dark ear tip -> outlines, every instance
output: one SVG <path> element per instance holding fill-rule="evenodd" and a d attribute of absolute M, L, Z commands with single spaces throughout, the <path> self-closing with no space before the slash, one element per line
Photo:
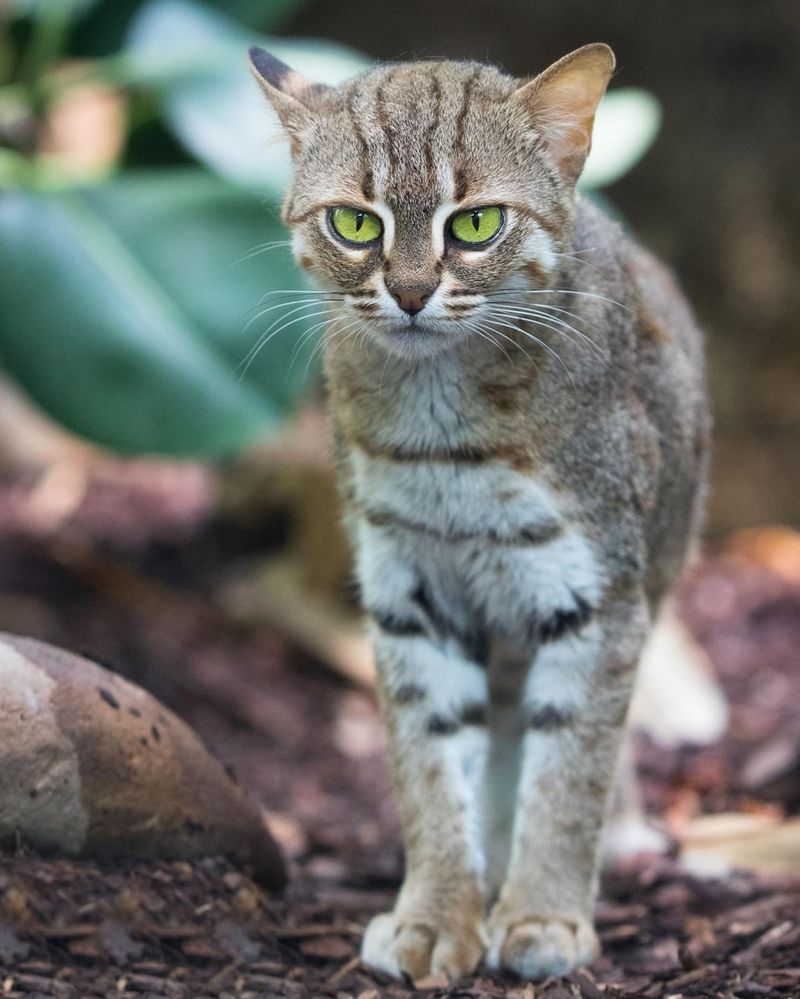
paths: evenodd
<path fill-rule="evenodd" d="M 264 49 L 254 45 L 249 47 L 248 54 L 252 68 L 264 82 L 280 90 L 283 79 L 291 72 L 289 67 Z"/>
<path fill-rule="evenodd" d="M 248 55 L 251 65 L 263 76 L 265 71 L 268 67 L 272 59 L 268 52 L 259 46 L 253 45 L 248 48 Z"/>

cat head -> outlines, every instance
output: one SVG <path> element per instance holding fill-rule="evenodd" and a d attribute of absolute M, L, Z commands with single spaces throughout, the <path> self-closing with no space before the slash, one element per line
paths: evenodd
<path fill-rule="evenodd" d="M 615 66 L 613 52 L 604 44 L 592 44 L 571 53 L 531 80 L 517 80 L 487 65 L 465 62 L 408 63 L 375 68 L 335 89 L 310 82 L 262 49 L 250 49 L 251 68 L 291 140 L 294 179 L 284 206 L 284 220 L 292 230 L 295 257 L 386 349 L 403 356 L 418 357 L 437 353 L 477 330 L 493 295 L 520 283 L 544 287 L 554 272 L 571 225 L 575 184 L 590 148 L 593 118 Z"/>

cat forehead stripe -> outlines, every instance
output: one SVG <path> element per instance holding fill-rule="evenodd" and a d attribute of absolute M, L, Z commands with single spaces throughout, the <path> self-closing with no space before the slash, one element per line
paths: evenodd
<path fill-rule="evenodd" d="M 379 189 L 388 200 L 401 196 L 412 172 L 420 188 L 443 195 L 463 197 L 467 175 L 463 163 L 466 123 L 474 87 L 484 67 L 470 67 L 465 77 L 465 68 L 458 64 L 432 64 L 394 67 L 378 72 L 373 87 L 365 87 L 357 101 L 351 91 L 346 102 L 354 134 L 368 163 L 362 170 L 372 180 L 380 174 Z M 453 193 L 442 190 L 453 183 Z"/>

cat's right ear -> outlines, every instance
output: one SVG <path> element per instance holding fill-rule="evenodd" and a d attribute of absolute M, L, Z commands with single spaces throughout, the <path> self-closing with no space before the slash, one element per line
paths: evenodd
<path fill-rule="evenodd" d="M 591 147 L 591 135 L 596 108 L 604 93 L 615 68 L 615 56 L 606 44 L 596 43 L 584 46 L 563 57 L 534 79 L 524 84 L 513 93 L 512 100 L 526 110 L 549 149 L 563 175 L 571 181 L 577 180 Z"/>
<path fill-rule="evenodd" d="M 316 115 L 313 106 L 315 98 L 328 89 L 323 85 L 312 82 L 266 51 L 253 45 L 248 51 L 250 67 L 259 85 L 278 116 L 281 123 L 292 139 L 293 148 L 297 148 L 305 135 L 312 129 Z"/>

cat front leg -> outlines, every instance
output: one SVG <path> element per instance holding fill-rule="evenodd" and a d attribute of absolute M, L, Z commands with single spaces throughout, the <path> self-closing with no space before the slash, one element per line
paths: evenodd
<path fill-rule="evenodd" d="M 390 614 L 376 613 L 375 642 L 381 707 L 386 722 L 394 783 L 404 835 L 406 875 L 393 912 L 375 917 L 367 928 L 361 952 L 364 963 L 397 977 L 410 976 L 413 980 L 442 971 L 453 979 L 473 971 L 483 956 L 482 922 L 485 914 L 482 809 L 482 788 L 487 749 L 485 672 L 465 658 L 455 642 L 430 639 L 411 607 L 407 614 L 400 604 Z"/>
<path fill-rule="evenodd" d="M 590 962 L 599 952 L 592 919 L 598 880 L 599 841 L 613 783 L 635 671 L 648 624 L 648 612 L 643 598 L 631 596 L 610 601 L 570 628 L 545 632 L 526 684 L 523 707 L 527 722 L 509 866 L 500 896 L 489 917 L 489 966 L 508 968 L 526 979 L 568 974 L 573 968 Z"/>

